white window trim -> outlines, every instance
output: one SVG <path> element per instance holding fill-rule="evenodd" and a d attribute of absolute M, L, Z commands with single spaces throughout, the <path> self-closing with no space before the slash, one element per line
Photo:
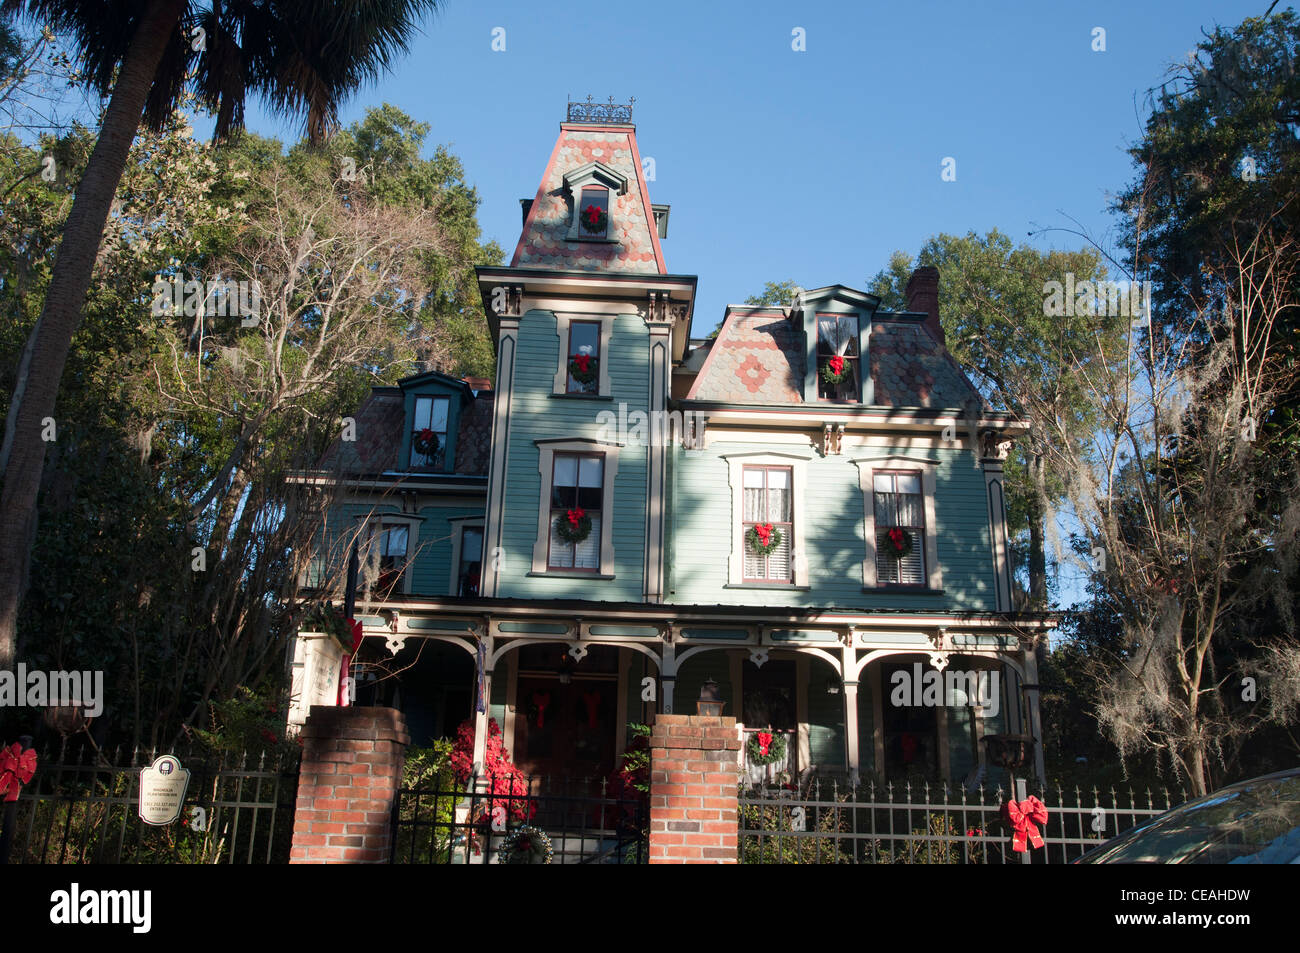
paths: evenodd
<path fill-rule="evenodd" d="M 863 589 L 878 590 L 883 588 L 878 580 L 876 564 L 876 531 L 874 515 L 874 471 L 920 470 L 921 475 L 925 523 L 924 555 L 926 563 L 928 590 L 942 590 L 942 581 L 937 546 L 937 526 L 935 516 L 936 471 L 940 461 L 935 459 L 895 455 L 877 455 L 850 460 L 859 468 L 860 489 L 863 497 L 864 515 L 865 557 L 863 563 Z"/>
<path fill-rule="evenodd" d="M 761 451 L 722 454 L 722 458 L 727 461 L 731 491 L 732 515 L 731 521 L 732 533 L 731 549 L 728 565 L 728 585 L 744 587 L 786 586 L 805 587 L 809 586 L 809 569 L 805 546 L 808 528 L 805 503 L 808 455 Z M 791 551 L 793 584 L 745 581 L 744 574 L 743 488 L 743 468 L 747 466 L 789 467 L 791 471 L 792 520 L 794 539 Z"/>
<path fill-rule="evenodd" d="M 614 567 L 614 549 L 612 539 L 614 516 L 614 481 L 618 466 L 618 456 L 622 445 L 585 438 L 562 439 L 535 440 L 539 453 L 539 472 L 541 479 L 537 532 L 532 559 L 532 573 L 541 575 L 612 578 Z M 601 522 L 600 558 L 597 572 L 547 567 L 550 537 L 552 483 L 554 456 L 556 452 L 567 453 L 604 453 Z"/>
<path fill-rule="evenodd" d="M 452 547 L 447 594 L 454 597 L 458 595 L 458 584 L 461 572 L 462 529 L 477 529 L 483 534 L 485 521 L 484 517 L 478 517 L 462 517 L 452 518 L 447 521 L 452 526 Z M 481 563 L 486 561 L 486 538 L 482 543 L 484 550 L 481 554 Z M 480 595 L 482 586 L 480 581 Z"/>
<path fill-rule="evenodd" d="M 359 551 L 363 562 L 368 558 L 372 540 L 383 531 L 384 525 L 401 525 L 406 527 L 408 532 L 406 561 L 403 572 L 400 594 L 407 595 L 411 594 L 411 586 L 416 562 L 415 557 L 419 550 L 419 530 L 424 518 L 392 514 L 379 514 L 371 513 L 358 515 L 354 517 L 361 524 L 361 541 L 364 548 Z M 378 532 L 368 528 L 373 524 Z"/>
<path fill-rule="evenodd" d="M 600 314 L 556 313 L 556 332 L 559 338 L 559 364 L 554 377 L 553 394 L 578 398 L 609 397 L 611 393 L 608 355 L 614 320 L 618 315 Z M 598 391 L 596 395 L 570 394 L 567 390 L 570 334 L 569 327 L 572 321 L 587 321 L 600 324 L 600 353 L 598 359 Z"/>

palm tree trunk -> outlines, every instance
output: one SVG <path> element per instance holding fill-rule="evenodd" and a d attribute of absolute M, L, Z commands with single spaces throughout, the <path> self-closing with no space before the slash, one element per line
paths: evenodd
<path fill-rule="evenodd" d="M 1027 455 L 1026 462 L 1031 484 L 1028 519 L 1029 541 L 1028 569 L 1030 606 L 1037 611 L 1047 606 L 1046 560 L 1044 540 L 1047 506 L 1046 477 L 1044 467 L 1044 456 L 1041 450 L 1034 449 Z"/>
<path fill-rule="evenodd" d="M 59 384 L 74 334 L 80 324 L 83 306 L 116 188 L 120 182 L 155 73 L 185 5 L 184 0 L 152 0 L 143 16 L 121 68 L 96 143 L 63 231 L 32 352 L 28 378 L 16 419 L 15 434 L 0 496 L 0 669 L 12 668 L 15 658 L 15 632 L 20 603 L 25 592 L 31 552 L 28 541 L 36 516 L 36 504 L 46 447 L 41 437 L 42 419 L 53 418 Z"/>

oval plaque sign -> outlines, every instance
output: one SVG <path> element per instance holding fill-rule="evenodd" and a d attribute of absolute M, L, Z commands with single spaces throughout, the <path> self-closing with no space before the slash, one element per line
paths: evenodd
<path fill-rule="evenodd" d="M 191 772 L 183 768 L 176 757 L 168 755 L 159 756 L 149 767 L 140 770 L 140 780 L 138 813 L 142 821 L 153 826 L 163 826 L 176 821 L 180 815 Z"/>

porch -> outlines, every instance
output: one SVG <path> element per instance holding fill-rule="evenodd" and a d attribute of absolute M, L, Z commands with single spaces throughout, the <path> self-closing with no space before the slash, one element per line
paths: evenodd
<path fill-rule="evenodd" d="M 741 722 L 743 782 L 751 787 L 793 785 L 817 775 L 847 782 L 950 781 L 969 787 L 1002 780 L 996 769 L 986 768 L 981 735 L 1010 732 L 1039 736 L 1034 645 L 1056 621 L 1044 615 L 819 612 L 589 603 L 521 604 L 511 600 L 430 600 L 408 603 L 361 617 L 366 636 L 353 669 L 360 704 L 390 704 L 406 713 L 416 745 L 451 735 L 465 718 L 477 720 L 475 762 L 481 764 L 487 723 L 495 720 L 516 765 L 528 775 L 561 775 L 596 782 L 612 774 L 629 741 L 628 724 L 649 723 L 656 713 L 693 712 L 705 680 L 716 681 L 725 713 Z M 761 732 L 776 739 L 767 750 L 747 743 Z M 475 712 L 474 698 L 482 691 L 484 712 Z"/>

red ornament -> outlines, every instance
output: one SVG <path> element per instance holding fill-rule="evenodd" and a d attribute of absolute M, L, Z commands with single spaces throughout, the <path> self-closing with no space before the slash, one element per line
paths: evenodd
<path fill-rule="evenodd" d="M 844 357 L 836 355 L 829 358 L 828 363 L 833 373 L 840 376 L 843 372 L 844 366 Z"/>
<path fill-rule="evenodd" d="M 769 749 L 773 739 L 772 733 L 768 732 L 758 732 L 757 737 L 761 755 L 765 757 L 769 754 Z"/>
<path fill-rule="evenodd" d="M 17 801 L 22 786 L 30 782 L 35 773 L 37 765 L 37 755 L 34 749 L 23 750 L 20 743 L 16 742 L 6 748 L 0 749 L 0 794 L 5 802 Z"/>
<path fill-rule="evenodd" d="M 1026 837 L 1035 849 L 1045 846 L 1038 830 L 1037 824 L 1046 824 L 1048 817 L 1046 806 L 1036 797 L 1032 795 L 1018 803 L 1013 799 L 1009 799 L 1002 807 L 1002 818 L 1013 828 L 1013 852 L 1026 852 Z"/>

